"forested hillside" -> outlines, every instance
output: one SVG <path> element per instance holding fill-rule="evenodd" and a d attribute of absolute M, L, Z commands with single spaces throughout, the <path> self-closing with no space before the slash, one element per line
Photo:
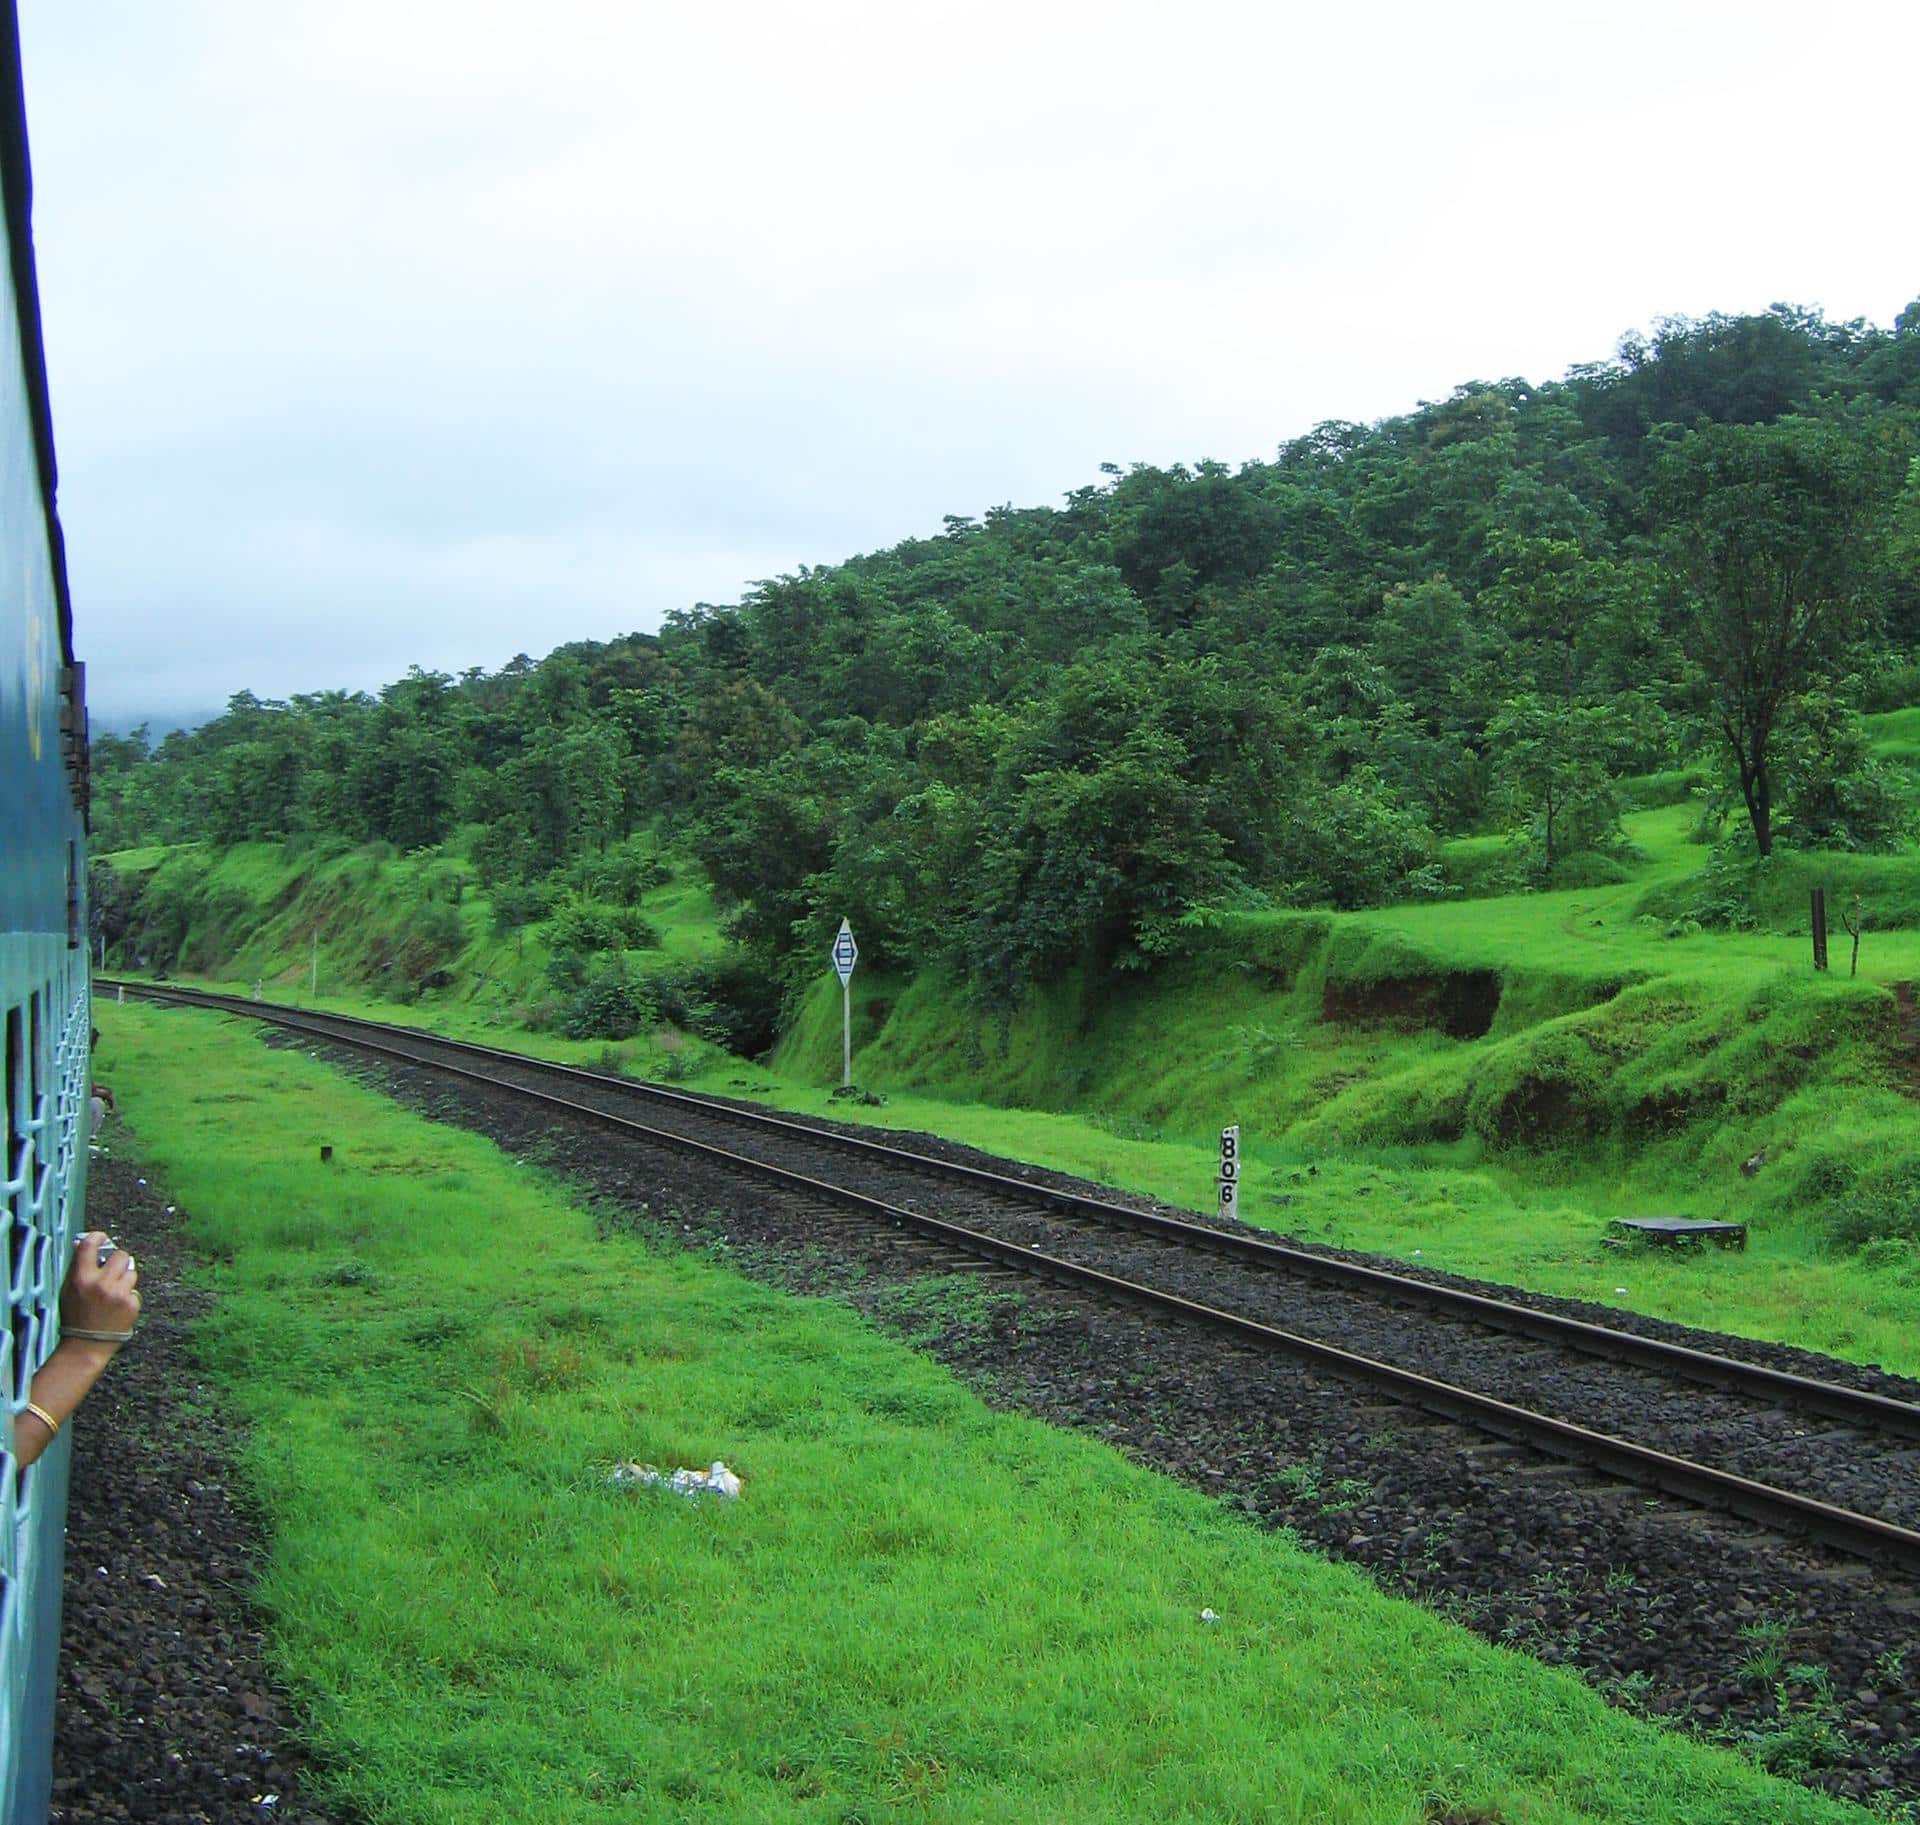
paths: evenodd
<path fill-rule="evenodd" d="M 1380 424 L 1324 423 L 1256 464 L 1116 468 L 1057 507 L 1001 507 L 881 552 L 759 583 L 737 606 L 687 608 L 657 634 L 575 644 L 456 678 L 417 670 L 373 696 L 326 691 L 270 703 L 245 694 L 196 732 L 95 741 L 95 849 L 265 839 L 452 849 L 472 862 L 502 924 L 561 914 L 585 926 L 559 947 L 569 988 L 618 997 L 619 910 L 659 877 L 662 842 L 704 866 L 748 967 L 770 984 L 816 964 L 832 925 L 851 916 L 869 965 L 944 971 L 1004 1000 L 1068 967 L 1089 976 L 1144 967 L 1223 911 L 1306 905 L 1346 908 L 1463 891 L 1441 839 L 1506 832 L 1492 867 L 1502 886 L 1603 882 L 1619 869 L 1621 781 L 1687 769 L 1708 788 L 1702 833 L 1749 857 L 1783 846 L 1894 847 L 1906 838 L 1911 807 L 1862 741 L 1857 714 L 1920 699 L 1920 302 L 1890 332 L 1782 307 L 1757 317 L 1673 321 L 1555 384 L 1476 383 Z M 164 925 L 109 908 L 109 933 L 167 964 Z"/>

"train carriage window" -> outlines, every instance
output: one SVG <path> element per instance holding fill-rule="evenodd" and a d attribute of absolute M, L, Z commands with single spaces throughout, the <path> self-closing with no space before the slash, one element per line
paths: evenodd
<path fill-rule="evenodd" d="M 24 1066 L 25 1030 L 24 1009 L 15 1005 L 6 1010 L 4 1060 L 0 1067 L 4 1072 L 4 1097 L 6 1128 L 6 1151 L 3 1160 L 7 1185 L 26 1176 L 24 1104 L 26 1077 Z"/>
<path fill-rule="evenodd" d="M 36 1365 L 43 1324 L 43 1306 L 59 1212 L 53 1207 L 57 1192 L 54 1158 L 56 1134 L 50 1115 L 45 1070 L 47 1026 L 45 990 L 35 990 L 24 1003 L 6 1010 L 4 1103 L 6 1127 L 4 1200 L 5 1214 L 8 1396 L 18 1399 Z"/>
<path fill-rule="evenodd" d="M 5 1331 L 0 1337 L 0 1394 L 10 1419 L 17 1391 L 24 1391 L 23 1347 L 31 1347 L 30 1330 L 13 1299 L 32 1266 L 31 1188 L 34 1175 L 34 1150 L 28 1121 L 32 1075 L 29 1053 L 30 1020 L 27 1008 L 17 1005 L 6 1008 L 0 1055 L 0 1120 L 4 1120 L 4 1151 L 0 1153 L 0 1233 L 4 1233 L 5 1294 L 0 1306 Z M 16 1541 L 13 1536 L 19 1497 L 9 1429 L 0 1442 L 0 1623 L 0 1641 L 5 1641 L 17 1619 Z"/>
<path fill-rule="evenodd" d="M 30 1073 L 26 1010 L 16 1005 L 5 1012 L 4 1101 L 6 1126 L 4 1199 L 6 1210 L 7 1245 L 5 1293 L 10 1304 L 21 1284 L 32 1234 L 29 1199 L 33 1170 L 33 1148 L 28 1122 Z"/>
<path fill-rule="evenodd" d="M 14 1625 L 14 1580 L 9 1575 L 10 1565 L 0 1561 L 0 1638 L 4 1638 Z M 10 1490 L 14 1487 L 15 1467 L 11 1453 L 0 1448 L 0 1487 Z M 10 1522 L 6 1531 L 12 1531 Z"/>

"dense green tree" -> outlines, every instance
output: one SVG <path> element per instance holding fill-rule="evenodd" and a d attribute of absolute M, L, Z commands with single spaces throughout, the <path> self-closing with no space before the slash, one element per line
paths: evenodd
<path fill-rule="evenodd" d="M 1675 520 L 1669 557 L 1685 595 L 1688 648 L 1698 665 L 1700 710 L 1722 741 L 1738 782 L 1760 856 L 1772 852 L 1775 741 L 1802 696 L 1828 678 L 1870 626 L 1872 609 L 1865 588 L 1874 525 L 1886 494 L 1885 479 L 1859 439 L 1840 423 L 1790 417 L 1770 425 L 1705 425 L 1688 434 L 1666 460 L 1663 494 Z"/>
<path fill-rule="evenodd" d="M 149 725 L 142 724 L 123 737 L 104 730 L 91 737 L 91 832 L 94 851 L 101 854 L 138 845 L 160 827 L 163 812 L 154 801 L 156 786 L 163 792 L 166 786 L 149 766 L 152 750 Z"/>
<path fill-rule="evenodd" d="M 1818 689 L 1803 695 L 1783 722 L 1776 765 L 1778 802 L 1786 814 L 1776 827 L 1776 837 L 1795 846 L 1871 851 L 1892 849 L 1912 836 L 1913 819 L 1906 796 L 1887 765 L 1871 755 L 1859 715 L 1830 690 Z"/>
<path fill-rule="evenodd" d="M 1550 879 L 1556 866 L 1571 853 L 1608 847 L 1620 837 L 1619 804 L 1608 773 L 1609 715 L 1608 709 L 1526 694 L 1509 700 L 1494 717 L 1488 730 L 1495 802 L 1507 813 L 1511 827 L 1524 833 L 1535 847 L 1541 880 Z"/>
<path fill-rule="evenodd" d="M 1276 898 L 1297 905 L 1326 905 L 1348 909 L 1439 891 L 1442 885 L 1435 867 L 1436 845 L 1430 827 L 1371 766 L 1361 766 L 1334 785 L 1305 794 L 1285 830 L 1282 863 L 1271 884 Z"/>
<path fill-rule="evenodd" d="M 1161 626 L 1176 625 L 1187 617 L 1199 590 L 1207 585 L 1244 583 L 1266 569 L 1281 547 L 1281 517 L 1247 477 L 1235 477 L 1217 463 L 1202 463 L 1194 473 L 1181 466 L 1165 471 L 1139 465 L 1114 487 L 1113 532 L 1115 560 L 1123 580 L 1143 602 L 1150 603 Z"/>
<path fill-rule="evenodd" d="M 1287 813 L 1300 789 L 1304 739 L 1286 702 L 1251 679 L 1231 677 L 1215 660 L 1163 662 L 1140 652 L 1098 666 L 1075 667 L 1008 732 L 982 819 L 982 848 L 970 884 L 964 953 L 976 980 L 1006 996 L 1066 966 L 1134 968 L 1167 949 L 1184 914 L 1274 877 L 1282 859 Z"/>

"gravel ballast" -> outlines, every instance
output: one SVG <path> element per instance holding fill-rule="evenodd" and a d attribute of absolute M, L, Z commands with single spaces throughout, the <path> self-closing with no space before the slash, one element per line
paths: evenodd
<path fill-rule="evenodd" d="M 233 1468 L 242 1433 L 193 1362 L 189 1335 L 209 1296 L 187 1282 L 185 1245 L 160 1189 L 117 1155 L 118 1124 L 109 1124 L 89 1168 L 88 1219 L 138 1256 L 144 1310 L 138 1339 L 121 1350 L 74 1420 L 51 1819 L 63 1825 L 151 1822 L 155 1825 L 213 1825 L 272 1819 L 290 1825 L 348 1825 L 347 1816 L 301 1796 L 304 1757 L 292 1733 L 291 1710 L 266 1667 L 261 1623 L 247 1602 L 260 1535 Z"/>

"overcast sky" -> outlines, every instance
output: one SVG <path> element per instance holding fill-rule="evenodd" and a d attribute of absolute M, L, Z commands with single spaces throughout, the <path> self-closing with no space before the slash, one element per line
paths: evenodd
<path fill-rule="evenodd" d="M 42 296 L 77 628 L 98 723 L 217 708 L 230 693 L 378 687 L 414 663 L 450 671 L 657 624 L 674 607 L 735 600 L 750 581 L 938 530 L 942 514 L 1047 502 L 1098 479 L 1100 462 L 1258 459 L 1323 418 L 1379 419 L 1476 378 L 1554 379 L 1664 314 L 1753 311 L 1781 299 L 1887 325 L 1920 290 L 1911 154 L 1920 6 L 1637 5 L 937 4 L 673 6 L 618 0 L 20 0 Z"/>

